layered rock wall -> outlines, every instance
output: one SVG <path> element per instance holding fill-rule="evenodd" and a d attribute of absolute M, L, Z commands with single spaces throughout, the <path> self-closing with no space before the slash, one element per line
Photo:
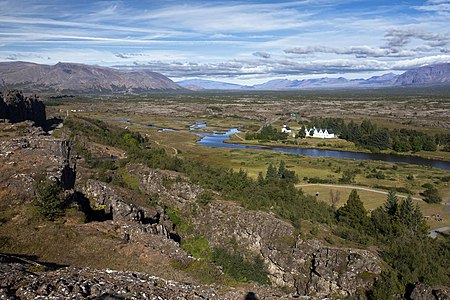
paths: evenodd
<path fill-rule="evenodd" d="M 46 116 L 45 105 L 39 99 L 36 95 L 29 97 L 25 97 L 20 91 L 16 90 L 6 90 L 0 93 L 0 119 L 8 119 L 12 123 L 23 122 L 21 121 L 29 120 L 34 121 L 36 125 L 40 126 L 44 125 L 46 120 Z"/>

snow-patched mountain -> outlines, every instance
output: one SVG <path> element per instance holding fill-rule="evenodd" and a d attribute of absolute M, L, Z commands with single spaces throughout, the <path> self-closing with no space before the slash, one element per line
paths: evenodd
<path fill-rule="evenodd" d="M 323 78 L 296 80 L 280 79 L 275 79 L 264 83 L 251 86 L 245 86 L 223 82 L 196 79 L 179 82 L 180 85 L 189 89 L 202 90 L 273 90 L 302 90 L 327 89 L 354 89 L 373 88 L 434 85 L 450 85 L 450 63 L 439 64 L 421 67 L 409 70 L 400 75 L 389 73 L 379 76 L 374 76 L 367 79 L 347 79 L 342 77 L 334 78 Z"/>
<path fill-rule="evenodd" d="M 111 93 L 142 92 L 158 90 L 181 90 L 184 89 L 168 78 L 161 74 L 147 70 L 138 70 L 124 71 L 111 68 L 80 64 L 70 63 L 58 63 L 55 65 L 45 65 L 26 62 L 0 62 L 0 87 L 15 88 L 31 91 L 56 91 L 61 92 L 65 91 L 93 93 Z"/>

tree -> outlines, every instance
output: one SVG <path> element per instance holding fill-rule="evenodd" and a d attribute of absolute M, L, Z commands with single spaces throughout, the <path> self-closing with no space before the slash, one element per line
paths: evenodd
<path fill-rule="evenodd" d="M 405 224 L 408 228 L 413 223 L 414 213 L 414 207 L 412 198 L 409 194 L 408 197 L 401 204 L 399 208 L 399 215 L 401 223 Z"/>
<path fill-rule="evenodd" d="M 62 193 L 62 189 L 57 183 L 50 180 L 43 174 L 41 174 L 36 176 L 34 185 L 36 193 L 36 198 L 34 204 L 36 205 L 38 212 L 48 220 L 52 220 L 62 213 L 64 208 L 64 201 L 61 194 Z"/>
<path fill-rule="evenodd" d="M 397 215 L 398 209 L 398 199 L 394 190 L 390 190 L 392 191 L 389 191 L 387 199 L 384 205 L 384 208 L 387 213 L 392 217 Z"/>
<path fill-rule="evenodd" d="M 278 178 L 278 173 L 276 168 L 270 163 L 267 169 L 266 176 L 266 181 L 271 180 L 269 179 L 274 179 Z"/>
<path fill-rule="evenodd" d="M 301 139 L 305 138 L 306 136 L 306 129 L 304 125 L 303 125 L 298 133 L 297 137 Z"/>
<path fill-rule="evenodd" d="M 330 190 L 330 199 L 332 207 L 335 211 L 337 208 L 337 203 L 339 202 L 340 198 L 340 193 L 341 192 L 337 191 Z"/>
<path fill-rule="evenodd" d="M 368 138 L 367 145 L 382 150 L 388 149 L 390 145 L 389 140 L 389 133 L 387 129 L 378 129 L 380 130 L 376 130 L 368 136 Z"/>
<path fill-rule="evenodd" d="M 346 204 L 337 210 L 337 217 L 338 221 L 346 224 L 353 228 L 359 229 L 363 229 L 367 227 L 368 221 L 367 212 L 364 207 L 362 202 L 356 190 L 352 190 L 346 203 Z"/>
<path fill-rule="evenodd" d="M 442 200 L 441 196 L 439 195 L 439 191 L 432 185 L 430 184 L 426 186 L 426 190 L 422 193 L 424 197 L 424 201 L 425 201 L 428 203 L 440 203 Z"/>
<path fill-rule="evenodd" d="M 437 145 L 435 139 L 436 138 L 431 137 L 427 137 L 423 142 L 423 150 L 428 151 L 436 151 L 437 149 Z"/>
<path fill-rule="evenodd" d="M 278 173 L 279 178 L 283 179 L 285 178 L 286 170 L 285 163 L 282 159 L 279 164 Z"/>
<path fill-rule="evenodd" d="M 366 134 L 370 135 L 376 131 L 376 125 L 375 125 L 370 122 L 371 121 L 366 119 L 362 121 L 361 126 L 360 124 L 362 134 Z"/>
<path fill-rule="evenodd" d="M 399 210 L 400 222 L 406 226 L 410 230 L 413 235 L 422 235 L 426 234 L 427 230 L 427 226 L 425 222 L 422 214 L 418 205 L 414 206 L 412 198 L 409 194 L 407 199 L 402 202 Z"/>
<path fill-rule="evenodd" d="M 423 138 L 420 136 L 415 136 L 411 138 L 413 139 L 412 140 L 411 145 L 412 151 L 417 152 L 422 150 L 423 148 Z"/>
<path fill-rule="evenodd" d="M 356 174 L 352 171 L 347 169 L 343 171 L 342 176 L 339 180 L 339 182 L 344 183 L 350 183 L 354 182 Z"/>
<path fill-rule="evenodd" d="M 393 144 L 392 146 L 394 151 L 399 152 L 406 152 L 410 150 L 411 149 L 409 140 L 406 137 L 402 136 L 395 136 L 393 140 Z"/>
<path fill-rule="evenodd" d="M 376 281 L 372 289 L 368 294 L 370 300 L 387 299 L 398 299 L 403 292 L 403 288 L 400 282 L 399 282 L 397 273 L 393 270 L 388 270 L 382 272 L 380 277 Z"/>
<path fill-rule="evenodd" d="M 259 185 L 262 185 L 265 181 L 264 177 L 262 172 L 259 172 L 258 174 L 257 181 Z"/>

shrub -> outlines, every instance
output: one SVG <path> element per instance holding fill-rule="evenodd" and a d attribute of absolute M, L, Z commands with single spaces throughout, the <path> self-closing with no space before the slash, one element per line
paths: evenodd
<path fill-rule="evenodd" d="M 431 185 L 426 188 L 427 189 L 423 192 L 424 200 L 428 203 L 440 203 L 442 200 L 441 196 L 439 195 L 439 191 L 433 186 Z"/>
<path fill-rule="evenodd" d="M 64 201 L 62 195 L 62 189 L 57 183 L 50 180 L 43 174 L 41 174 L 35 177 L 35 184 L 36 198 L 34 203 L 36 206 L 39 213 L 47 219 L 52 220 L 58 216 L 63 212 L 64 208 Z"/>
<path fill-rule="evenodd" d="M 268 284 L 270 283 L 266 269 L 264 264 L 262 260 L 258 257 L 254 257 L 253 261 L 247 261 L 243 259 L 240 255 L 236 254 L 229 254 L 225 249 L 221 248 L 214 248 L 212 254 L 212 259 L 215 264 L 222 266 L 224 272 L 232 278 L 238 281 L 243 282 L 248 282 L 252 281 L 261 284 Z"/>

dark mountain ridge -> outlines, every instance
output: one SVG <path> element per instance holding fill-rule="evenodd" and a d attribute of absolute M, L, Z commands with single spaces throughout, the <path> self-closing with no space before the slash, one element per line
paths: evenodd
<path fill-rule="evenodd" d="M 0 87 L 5 88 L 20 88 L 24 90 L 41 91 L 73 92 L 100 93 L 134 93 L 159 90 L 181 90 L 184 89 L 168 78 L 161 74 L 145 70 L 133 71 L 124 71 L 111 68 L 72 63 L 58 63 L 55 65 L 44 65 L 26 62 L 0 62 Z"/>

